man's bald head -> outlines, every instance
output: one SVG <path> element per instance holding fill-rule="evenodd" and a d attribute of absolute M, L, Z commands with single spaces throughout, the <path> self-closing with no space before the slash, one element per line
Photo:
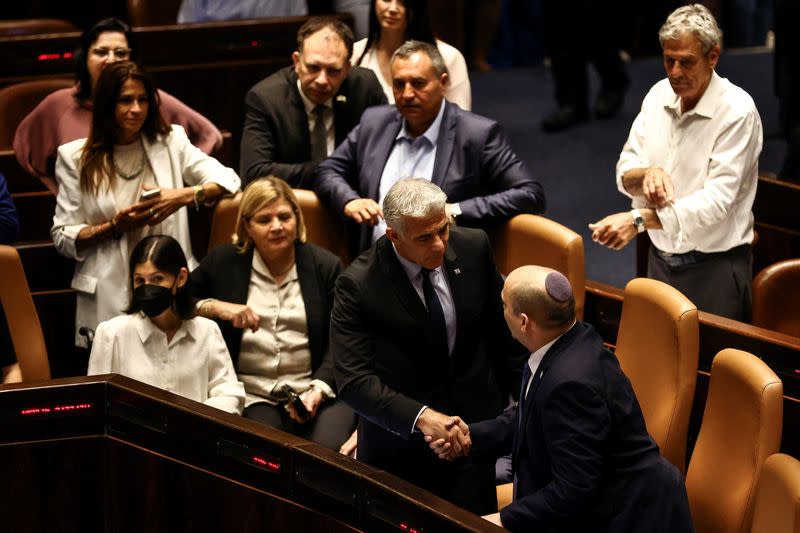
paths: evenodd
<path fill-rule="evenodd" d="M 531 265 L 518 268 L 511 272 L 505 281 L 504 292 L 514 314 L 518 315 L 523 313 L 527 315 L 540 327 L 546 329 L 558 329 L 571 325 L 575 318 L 575 300 L 571 285 L 564 275 L 552 269 L 544 267 Z"/>

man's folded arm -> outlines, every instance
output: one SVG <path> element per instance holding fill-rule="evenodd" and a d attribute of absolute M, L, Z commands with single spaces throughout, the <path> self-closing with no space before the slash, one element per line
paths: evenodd
<path fill-rule="evenodd" d="M 358 174 L 357 153 L 360 125 L 357 125 L 348 135 L 346 139 L 337 147 L 333 154 L 321 163 L 316 169 L 314 181 L 314 189 L 321 202 L 329 207 L 336 215 L 344 217 L 344 206 L 351 201 L 361 197 L 352 184 L 358 183 Z"/>

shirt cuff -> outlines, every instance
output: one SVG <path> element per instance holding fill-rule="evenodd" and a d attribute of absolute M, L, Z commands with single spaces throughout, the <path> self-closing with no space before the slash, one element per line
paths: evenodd
<path fill-rule="evenodd" d="M 416 428 L 416 425 L 419 418 L 425 409 L 429 408 L 428 407 L 427 405 L 424 405 L 420 410 L 415 418 L 411 427 L 411 433 L 419 432 Z"/>
<path fill-rule="evenodd" d="M 310 382 L 310 386 L 319 390 L 323 395 L 324 399 L 335 399 L 336 395 L 332 389 L 327 383 L 319 379 L 315 379 Z"/>
<path fill-rule="evenodd" d="M 672 239 L 674 245 L 677 247 L 681 246 L 684 240 L 684 237 L 679 218 L 675 210 L 674 203 L 665 207 L 656 209 L 656 213 L 662 226 L 662 230 Z"/>

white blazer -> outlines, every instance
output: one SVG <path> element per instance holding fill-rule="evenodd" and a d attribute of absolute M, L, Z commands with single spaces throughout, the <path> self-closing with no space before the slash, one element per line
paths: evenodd
<path fill-rule="evenodd" d="M 75 341 L 77 346 L 86 346 L 85 340 L 77 331 L 84 326 L 94 330 L 98 324 L 122 313 L 130 304 L 129 267 L 130 244 L 127 233 L 119 240 L 109 239 L 79 253 L 76 248 L 76 238 L 83 227 L 107 222 L 117 213 L 113 191 L 102 187 L 95 196 L 80 189 L 80 159 L 86 139 L 79 139 L 59 147 L 55 174 L 59 186 L 55 213 L 50 233 L 56 248 L 63 255 L 77 261 L 71 287 L 77 291 L 76 328 Z M 173 125 L 170 133 L 165 136 L 161 135 L 152 143 L 143 138 L 145 152 L 159 188 L 177 188 L 211 182 L 216 183 L 231 193 L 238 192 L 241 183 L 237 174 L 191 144 L 181 126 Z M 190 272 L 199 264 L 192 255 L 187 212 L 182 208 L 160 223 L 162 233 L 173 237 L 180 243 L 187 258 Z"/>

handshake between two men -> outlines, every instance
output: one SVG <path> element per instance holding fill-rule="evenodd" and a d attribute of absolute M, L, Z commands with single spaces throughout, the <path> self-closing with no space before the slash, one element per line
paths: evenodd
<path fill-rule="evenodd" d="M 457 458 L 468 456 L 472 445 L 468 426 L 459 416 L 449 416 L 427 407 L 422 412 L 417 421 L 417 427 L 423 434 L 426 441 L 439 458 L 451 461 Z"/>

